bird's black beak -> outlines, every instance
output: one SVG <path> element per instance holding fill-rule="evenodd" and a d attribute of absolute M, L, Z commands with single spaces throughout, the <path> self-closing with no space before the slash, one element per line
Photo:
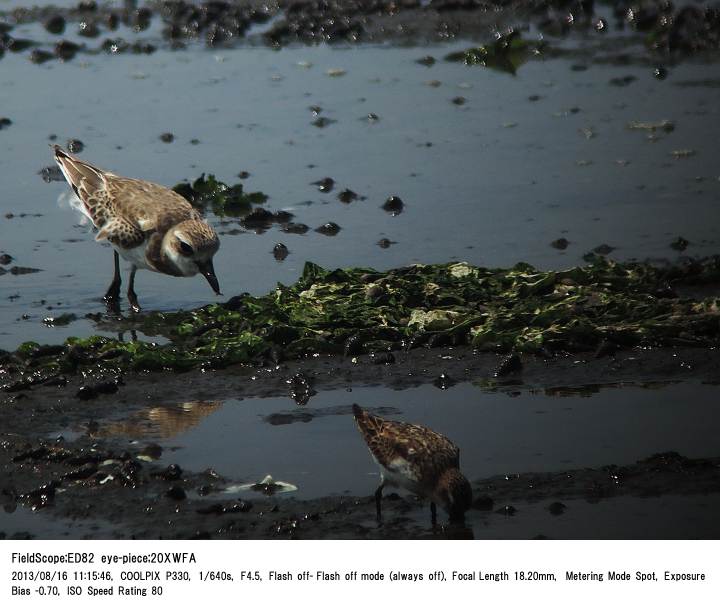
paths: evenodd
<path fill-rule="evenodd" d="M 217 295 L 222 295 L 219 289 L 219 283 L 215 273 L 212 260 L 202 263 L 198 263 L 198 268 L 203 276 L 204 276 L 215 293 Z"/>

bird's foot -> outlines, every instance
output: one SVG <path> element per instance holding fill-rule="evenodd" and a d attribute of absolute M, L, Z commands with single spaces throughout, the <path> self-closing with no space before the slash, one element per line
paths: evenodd
<path fill-rule="evenodd" d="M 128 292 L 128 298 L 130 309 L 133 313 L 140 313 L 141 309 L 137 299 L 137 295 L 133 292 Z"/>
<path fill-rule="evenodd" d="M 108 292 L 104 297 L 104 300 L 106 304 L 107 312 L 114 315 L 120 315 L 120 302 L 119 295 Z"/>

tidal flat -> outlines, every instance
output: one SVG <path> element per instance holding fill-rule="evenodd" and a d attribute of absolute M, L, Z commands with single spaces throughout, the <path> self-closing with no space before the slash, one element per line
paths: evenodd
<path fill-rule="evenodd" d="M 473 2 L 69 2 L 46 4 L 0 1 L 0 172 L 4 186 L 0 215 L 0 536 L 26 538 L 716 538 L 720 483 L 718 450 L 720 357 L 717 133 L 720 96 L 718 9 L 683 3 L 518 2 L 496 6 Z M 214 297 L 202 280 L 138 274 L 144 311 L 108 313 L 101 298 L 111 278 L 112 255 L 68 208 L 68 188 L 53 165 L 50 144 L 59 144 L 99 167 L 173 187 L 201 211 L 221 237 L 215 264 L 225 297 Z M 455 441 L 475 498 L 463 526 L 431 525 L 427 503 L 389 489 L 382 525 L 375 521 L 376 468 L 351 419 L 353 402 L 383 417 L 427 425 Z M 269 475 L 297 490 L 247 489 Z"/>

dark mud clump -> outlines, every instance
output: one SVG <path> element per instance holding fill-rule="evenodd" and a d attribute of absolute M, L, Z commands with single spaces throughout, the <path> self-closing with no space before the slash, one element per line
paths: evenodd
<path fill-rule="evenodd" d="M 298 43 L 377 43 L 386 42 L 423 44 L 458 39 L 487 40 L 491 31 L 500 32 L 488 42 L 453 55 L 450 59 L 514 74 L 523 63 L 544 53 L 563 52 L 557 49 L 548 49 L 544 41 L 526 39 L 519 33 L 534 24 L 546 38 L 560 39 L 575 32 L 595 38 L 600 48 L 608 31 L 638 38 L 645 43 L 642 52 L 671 61 L 720 49 L 720 20 L 717 7 L 708 6 L 677 6 L 662 0 L 621 0 L 612 5 L 614 23 L 595 13 L 595 4 L 584 0 L 558 2 L 554 0 L 517 0 L 507 3 L 450 0 L 426 2 L 415 0 L 392 1 L 388 0 L 352 2 L 308 0 L 260 4 L 256 2 L 194 2 L 183 0 L 152 2 L 140 7 L 134 2 L 122 6 L 102 5 L 69 7 L 39 6 L 0 11 L 0 17 L 18 24 L 39 23 L 54 37 L 65 32 L 69 24 L 79 24 L 77 35 L 89 41 L 79 49 L 89 54 L 153 53 L 159 35 L 166 47 L 177 51 L 200 43 L 213 48 L 229 48 L 243 44 L 260 42 L 273 47 Z M 0 21 L 0 58 L 6 49 L 16 53 L 43 47 L 48 41 L 19 39 L 11 36 L 13 25 Z M 136 40 L 132 43 L 111 35 L 121 26 L 131 29 Z M 436 59 L 428 55 L 417 60 L 421 65 L 432 66 Z M 253 26 L 267 23 L 266 29 L 256 33 Z"/>
<path fill-rule="evenodd" d="M 66 145 L 68 150 L 72 153 L 81 153 L 84 149 L 84 144 L 81 140 L 77 139 L 70 139 Z"/>
<path fill-rule="evenodd" d="M 289 254 L 289 250 L 288 250 L 287 246 L 281 243 L 277 243 L 273 249 L 273 255 L 276 260 L 281 261 L 285 260 Z"/>
<path fill-rule="evenodd" d="M 315 229 L 315 231 L 326 236 L 335 236 L 340 232 L 341 228 L 339 225 L 333 222 L 328 222 Z"/>
<path fill-rule="evenodd" d="M 38 172 L 41 176 L 43 180 L 48 183 L 53 182 L 63 182 L 65 179 L 61 171 L 58 166 L 47 166 L 42 169 Z"/>
<path fill-rule="evenodd" d="M 400 197 L 396 196 L 391 196 L 385 201 L 381 207 L 385 211 L 390 214 L 394 216 L 399 215 L 404 209 L 404 203 Z"/>
<path fill-rule="evenodd" d="M 343 203 L 350 203 L 358 199 L 358 194 L 353 191 L 349 189 L 344 189 L 346 190 L 341 191 L 337 196 L 339 200 Z"/>
<path fill-rule="evenodd" d="M 322 179 L 312 183 L 312 184 L 317 186 L 319 191 L 324 192 L 330 192 L 333 188 L 335 183 L 333 179 L 329 177 L 326 177 Z"/>
<path fill-rule="evenodd" d="M 673 241 L 670 245 L 671 248 L 677 251 L 683 252 L 690 244 L 690 242 L 682 237 L 679 237 Z"/>

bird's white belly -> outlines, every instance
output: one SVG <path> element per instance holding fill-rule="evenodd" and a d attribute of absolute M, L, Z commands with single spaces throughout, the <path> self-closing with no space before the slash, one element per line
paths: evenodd
<path fill-rule="evenodd" d="M 421 486 L 411 465 L 404 459 L 397 458 L 389 464 L 390 468 L 384 466 L 378 462 L 380 469 L 382 479 L 386 485 L 405 489 L 411 492 L 421 494 Z"/>
<path fill-rule="evenodd" d="M 113 246 L 114 248 L 123 259 L 129 262 L 139 269 L 144 269 L 153 271 L 157 270 L 149 264 L 146 258 L 146 245 L 144 244 L 137 247 L 129 249 L 125 249 Z"/>

